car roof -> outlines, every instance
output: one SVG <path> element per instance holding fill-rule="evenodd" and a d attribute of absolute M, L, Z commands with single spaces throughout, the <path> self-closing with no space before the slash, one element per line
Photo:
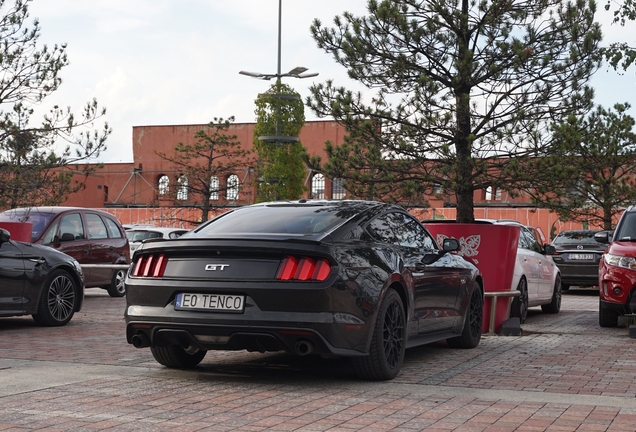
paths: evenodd
<path fill-rule="evenodd" d="M 128 232 L 133 231 L 137 232 L 152 231 L 160 232 L 165 233 L 165 232 L 182 231 L 189 231 L 189 229 L 183 228 L 166 227 L 148 226 L 134 226 L 136 227 L 128 228 L 126 231 Z"/>
<path fill-rule="evenodd" d="M 36 206 L 32 207 L 26 207 L 10 209 L 5 210 L 4 213 L 11 212 L 31 212 L 46 213 L 57 214 L 69 211 L 79 210 L 80 211 L 90 211 L 98 213 L 103 214 L 114 216 L 107 212 L 98 209 L 82 207 L 56 206 Z"/>

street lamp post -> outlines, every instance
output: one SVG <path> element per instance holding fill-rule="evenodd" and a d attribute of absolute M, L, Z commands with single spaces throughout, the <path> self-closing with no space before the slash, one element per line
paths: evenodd
<path fill-rule="evenodd" d="M 277 73 L 271 74 L 255 72 L 241 71 L 238 73 L 240 74 L 267 81 L 276 77 L 278 84 L 283 77 L 304 78 L 314 77 L 319 75 L 319 73 L 305 73 L 308 69 L 304 67 L 295 67 L 285 74 L 281 73 L 281 38 L 282 16 L 282 0 L 279 0 L 278 29 L 278 46 L 277 69 Z M 260 136 L 259 140 L 269 143 L 273 143 L 277 146 L 286 143 L 293 143 L 298 141 L 298 137 L 288 136 L 283 136 L 281 133 L 280 104 L 277 104 L 277 111 L 276 132 L 274 136 Z M 282 100 L 300 100 L 297 96 L 286 94 L 275 94 L 271 97 Z"/>

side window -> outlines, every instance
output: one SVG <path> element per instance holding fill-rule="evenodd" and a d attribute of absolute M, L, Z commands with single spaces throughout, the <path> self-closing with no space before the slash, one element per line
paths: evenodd
<path fill-rule="evenodd" d="M 527 239 L 524 234 L 524 230 L 521 228 L 519 233 L 519 237 L 518 246 L 520 249 L 530 249 L 530 245 L 528 244 Z"/>
<path fill-rule="evenodd" d="M 404 214 L 400 214 L 404 221 L 402 226 L 405 231 L 405 239 L 408 242 L 402 245 L 404 246 L 432 250 L 437 249 L 436 245 L 433 239 L 419 222 Z"/>
<path fill-rule="evenodd" d="M 61 219 L 60 228 L 60 239 L 64 241 L 77 240 L 83 239 L 85 238 L 83 225 L 81 217 L 79 213 L 73 213 L 66 215 Z M 67 235 L 65 239 L 65 234 Z M 70 234 L 72 238 L 68 235 Z"/>
<path fill-rule="evenodd" d="M 106 223 L 108 230 L 109 237 L 114 238 L 123 238 L 123 235 L 117 224 L 112 220 L 106 217 L 104 219 Z"/>
<path fill-rule="evenodd" d="M 393 231 L 391 224 L 389 220 L 389 216 L 386 214 L 377 217 L 371 221 L 368 225 L 366 229 L 367 233 L 373 238 L 377 240 L 389 243 L 399 244 L 399 241 Z"/>
<path fill-rule="evenodd" d="M 378 217 L 371 222 L 367 228 L 368 233 L 375 239 L 405 247 L 417 248 L 436 249 L 434 241 L 422 226 L 417 221 L 405 214 L 401 213 L 389 213 Z"/>
<path fill-rule="evenodd" d="M 50 226 L 45 234 L 42 239 L 42 244 L 46 245 L 49 244 L 54 243 L 60 241 L 57 237 L 57 232 L 59 224 L 59 220 L 57 221 L 56 221 Z"/>
<path fill-rule="evenodd" d="M 88 232 L 90 239 L 103 239 L 108 238 L 108 234 L 106 226 L 100 216 L 96 214 L 92 213 L 86 213 L 85 216 L 87 224 Z"/>
<path fill-rule="evenodd" d="M 525 235 L 528 246 L 529 249 L 536 252 L 542 252 L 542 248 L 540 244 L 531 232 L 526 229 L 522 228 L 521 233 L 524 237 Z"/>

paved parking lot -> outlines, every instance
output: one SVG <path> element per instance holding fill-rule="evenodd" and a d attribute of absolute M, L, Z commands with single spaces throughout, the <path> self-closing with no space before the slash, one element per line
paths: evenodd
<path fill-rule="evenodd" d="M 571 290 L 564 294 L 562 311 L 557 315 L 543 315 L 539 308 L 532 308 L 521 337 L 486 336 L 474 350 L 454 350 L 441 343 L 408 350 L 404 366 L 397 378 L 389 382 L 366 382 L 355 378 L 346 359 L 300 358 L 277 353 L 209 352 L 200 366 L 192 371 L 173 371 L 156 364 L 148 349 L 137 350 L 125 342 L 123 313 L 126 300 L 109 297 L 104 290 L 88 289 L 84 310 L 64 328 L 38 328 L 30 317 L 0 319 L 0 431 L 44 430 L 49 431 L 201 431 L 356 431 L 636 431 L 636 343 L 625 328 L 603 329 L 598 326 L 598 294 L 589 290 Z"/>

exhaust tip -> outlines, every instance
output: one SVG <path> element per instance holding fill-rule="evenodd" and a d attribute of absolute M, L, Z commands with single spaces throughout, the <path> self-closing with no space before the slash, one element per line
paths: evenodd
<path fill-rule="evenodd" d="M 307 355 L 313 352 L 314 348 L 314 346 L 312 342 L 307 340 L 298 340 L 295 344 L 295 351 L 297 355 L 303 356 Z"/>
<path fill-rule="evenodd" d="M 135 334 L 132 338 L 132 345 L 136 348 L 142 348 L 149 347 L 150 345 L 150 340 L 146 334 L 144 333 L 137 333 L 139 334 Z"/>

